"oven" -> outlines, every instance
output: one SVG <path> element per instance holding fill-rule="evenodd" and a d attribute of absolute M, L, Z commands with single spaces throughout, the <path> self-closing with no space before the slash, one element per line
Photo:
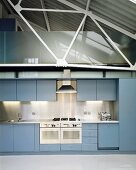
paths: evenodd
<path fill-rule="evenodd" d="M 76 123 L 69 122 L 67 123 L 61 123 L 61 144 L 77 144 L 82 143 L 82 124 L 80 123 Z"/>
<path fill-rule="evenodd" d="M 60 123 L 53 123 L 49 122 L 51 123 L 40 123 L 40 144 L 60 144 Z"/>

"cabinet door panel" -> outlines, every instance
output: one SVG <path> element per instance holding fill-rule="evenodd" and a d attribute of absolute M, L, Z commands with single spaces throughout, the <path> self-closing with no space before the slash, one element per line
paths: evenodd
<path fill-rule="evenodd" d="M 116 99 L 116 92 L 117 94 L 116 89 L 116 80 L 97 80 L 97 100 L 113 101 L 117 100 Z"/>
<path fill-rule="evenodd" d="M 36 99 L 36 80 L 17 80 L 17 100 L 22 101 L 35 101 Z"/>
<path fill-rule="evenodd" d="M 96 100 L 96 80 L 77 80 L 77 100 L 79 101 L 83 101 Z"/>
<path fill-rule="evenodd" d="M 136 127 L 136 79 L 120 79 L 119 82 L 119 112 L 120 130 L 119 128 L 120 136 L 120 150 L 123 151 L 136 151 L 136 131 L 135 133 Z"/>
<path fill-rule="evenodd" d="M 40 147 L 40 151 L 60 151 L 60 144 L 41 144 Z"/>
<path fill-rule="evenodd" d="M 0 101 L 16 101 L 16 80 L 0 80 Z"/>
<path fill-rule="evenodd" d="M 37 100 L 40 101 L 55 101 L 56 99 L 56 81 L 54 80 L 37 80 Z"/>
<path fill-rule="evenodd" d="M 109 124 L 105 123 L 107 124 L 99 124 L 98 127 L 98 145 L 99 149 L 104 148 L 115 148 L 119 147 L 119 125 L 117 124 Z"/>
<path fill-rule="evenodd" d="M 0 124 L 0 152 L 13 152 L 13 126 L 11 125 L 2 124 L 1 126 Z"/>
<path fill-rule="evenodd" d="M 23 151 L 33 151 L 35 150 L 35 146 L 34 142 L 35 144 L 34 139 L 35 141 L 34 132 L 34 124 L 21 124 L 17 125 L 14 125 L 14 151 L 18 152 Z"/>

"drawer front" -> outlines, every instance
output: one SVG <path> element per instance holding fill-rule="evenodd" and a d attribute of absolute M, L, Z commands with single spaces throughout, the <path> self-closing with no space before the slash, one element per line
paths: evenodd
<path fill-rule="evenodd" d="M 84 144 L 97 144 L 97 138 L 95 137 L 83 137 L 82 142 Z"/>
<path fill-rule="evenodd" d="M 96 129 L 97 129 L 97 124 L 87 123 L 83 123 L 82 126 L 83 130 Z"/>
<path fill-rule="evenodd" d="M 40 147 L 40 151 L 60 151 L 60 144 L 41 144 Z"/>
<path fill-rule="evenodd" d="M 82 151 L 97 151 L 97 144 L 82 144 Z"/>
<path fill-rule="evenodd" d="M 61 144 L 61 150 L 64 151 L 81 151 L 81 144 Z"/>
<path fill-rule="evenodd" d="M 97 137 L 97 130 L 83 130 L 82 132 L 82 136 L 95 137 Z"/>

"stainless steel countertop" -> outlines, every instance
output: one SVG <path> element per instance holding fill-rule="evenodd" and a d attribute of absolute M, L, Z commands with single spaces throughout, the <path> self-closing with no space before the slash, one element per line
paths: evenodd
<path fill-rule="evenodd" d="M 71 122 L 72 124 L 72 121 L 55 121 L 44 119 L 35 119 L 37 120 L 33 119 L 35 120 L 19 120 L 21 121 L 14 120 L 0 121 L 0 124 L 24 124 L 37 123 L 41 123 L 45 122 L 49 123 L 50 122 L 55 123 L 53 122 L 57 123 L 60 122 L 58 123 Z M 96 120 L 83 120 L 79 121 L 73 121 L 73 122 L 88 123 L 99 123 L 97 124 L 102 123 L 119 123 L 119 121 L 115 120 L 106 121 Z"/>

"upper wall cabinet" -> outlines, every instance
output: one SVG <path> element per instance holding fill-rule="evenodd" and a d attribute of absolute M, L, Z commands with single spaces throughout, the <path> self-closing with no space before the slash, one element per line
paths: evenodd
<path fill-rule="evenodd" d="M 55 101 L 56 99 L 56 80 L 37 80 L 37 101 Z"/>
<path fill-rule="evenodd" d="M 0 101 L 16 101 L 16 80 L 0 80 Z"/>
<path fill-rule="evenodd" d="M 17 100 L 20 101 L 36 101 L 36 80 L 17 80 Z"/>
<path fill-rule="evenodd" d="M 97 100 L 111 101 L 115 101 L 116 99 L 116 90 L 117 92 L 116 87 L 116 80 L 97 80 Z"/>
<path fill-rule="evenodd" d="M 77 80 L 77 100 L 80 101 L 98 100 L 111 101 L 115 101 L 116 99 L 116 80 Z"/>
<path fill-rule="evenodd" d="M 80 101 L 95 100 L 96 100 L 96 80 L 77 80 L 77 100 Z"/>

